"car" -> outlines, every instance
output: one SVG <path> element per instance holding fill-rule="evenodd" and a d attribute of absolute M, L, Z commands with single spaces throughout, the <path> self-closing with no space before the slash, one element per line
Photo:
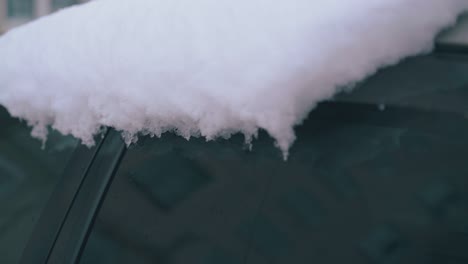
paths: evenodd
<path fill-rule="evenodd" d="M 296 130 L 297 139 L 286 162 L 271 138 L 263 131 L 253 142 L 252 149 L 246 146 L 242 136 L 208 142 L 198 137 L 189 141 L 171 134 L 164 134 L 160 139 L 142 135 L 134 145 L 126 146 L 118 132 L 108 127 L 91 148 L 81 145 L 76 139 L 50 131 L 47 143 L 29 137 L 30 130 L 26 124 L 10 117 L 3 108 L 0 115 L 0 263 L 77 263 L 84 264 L 107 263 L 215 264 L 266 263 L 424 263 L 443 264 L 468 263 L 468 58 L 468 17 L 464 17 L 453 30 L 440 35 L 434 53 L 409 59 L 381 71 L 361 84 L 353 93 L 343 93 L 332 100 L 320 104 Z"/>

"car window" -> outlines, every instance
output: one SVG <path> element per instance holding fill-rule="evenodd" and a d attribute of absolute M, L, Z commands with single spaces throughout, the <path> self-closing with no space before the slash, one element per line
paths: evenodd
<path fill-rule="evenodd" d="M 374 106 L 333 103 L 320 106 L 297 131 L 298 139 L 291 150 L 289 159 L 284 161 L 270 139 L 262 132 L 250 150 L 241 137 L 207 142 L 201 139 L 185 139 L 168 134 L 160 138 L 143 137 L 129 149 L 121 164 L 98 215 L 81 259 L 81 264 L 110 263 L 230 264 L 253 263 L 431 263 L 437 264 L 461 263 L 468 258 L 468 163 L 468 123 L 465 116 L 387 107 L 383 112 Z"/>
<path fill-rule="evenodd" d="M 65 137 L 51 131 L 49 138 L 43 149 L 40 141 L 30 136 L 30 129 L 25 123 L 9 117 L 5 110 L 0 107 L 0 229 L 0 263 L 18 263 L 24 248 L 41 213 L 42 209 L 48 200 L 51 193 L 60 178 L 61 174 L 77 143 L 76 139 Z"/>

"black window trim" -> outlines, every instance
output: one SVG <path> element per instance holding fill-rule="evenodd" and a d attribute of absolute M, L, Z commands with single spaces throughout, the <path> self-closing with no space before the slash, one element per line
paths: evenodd
<path fill-rule="evenodd" d="M 84 178 L 103 143 L 103 137 L 97 137 L 95 146 L 91 148 L 81 145 L 76 148 L 64 170 L 61 178 L 50 197 L 38 220 L 30 238 L 23 252 L 20 263 L 46 263 L 48 257 L 66 219 L 69 212 L 70 207 L 76 198 L 77 191 L 81 186 Z"/>
<path fill-rule="evenodd" d="M 97 214 L 114 175 L 126 150 L 126 146 L 121 137 L 120 133 L 110 128 L 108 133 L 104 139 L 100 148 L 89 169 L 83 179 L 82 183 L 70 208 L 66 218 L 48 257 L 46 263 L 55 263 L 59 264 L 78 263 Z"/>

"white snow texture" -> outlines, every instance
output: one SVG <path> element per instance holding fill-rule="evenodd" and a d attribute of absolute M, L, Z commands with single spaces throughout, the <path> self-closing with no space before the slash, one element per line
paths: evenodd
<path fill-rule="evenodd" d="M 159 135 L 170 130 L 184 137 L 203 136 L 209 140 L 242 132 L 248 141 L 255 137 L 259 129 L 265 129 L 274 139 L 285 155 L 295 139 L 294 126 L 300 124 L 318 102 L 331 97 L 339 91 L 369 76 L 381 67 L 394 64 L 405 57 L 428 52 L 432 49 L 435 36 L 442 29 L 454 23 L 458 15 L 468 9 L 468 0 L 178 0 L 97 0 L 78 6 L 69 8 L 10 31 L 0 38 L 0 104 L 6 107 L 12 116 L 24 119 L 33 127 L 33 136 L 46 139 L 48 125 L 64 134 L 71 134 L 89 146 L 94 143 L 93 137 L 104 126 L 114 127 L 125 135 L 127 142 L 135 141 L 137 134 Z"/>

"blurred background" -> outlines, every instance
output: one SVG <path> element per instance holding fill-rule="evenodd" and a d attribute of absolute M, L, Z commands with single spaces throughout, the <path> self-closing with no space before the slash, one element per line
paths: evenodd
<path fill-rule="evenodd" d="M 0 0 L 0 34 L 16 26 L 18 26 L 32 20 L 51 13 L 58 10 L 72 5 L 82 3 L 90 0 Z"/>

